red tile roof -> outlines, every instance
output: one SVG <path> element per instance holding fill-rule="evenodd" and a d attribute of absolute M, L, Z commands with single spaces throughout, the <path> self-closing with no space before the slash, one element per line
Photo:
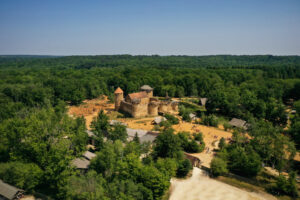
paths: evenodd
<path fill-rule="evenodd" d="M 123 91 L 119 86 L 115 91 L 114 93 L 117 94 L 123 93 Z"/>
<path fill-rule="evenodd" d="M 146 92 L 144 91 L 135 93 L 128 94 L 128 95 L 131 100 L 136 99 L 147 98 L 148 97 Z"/>

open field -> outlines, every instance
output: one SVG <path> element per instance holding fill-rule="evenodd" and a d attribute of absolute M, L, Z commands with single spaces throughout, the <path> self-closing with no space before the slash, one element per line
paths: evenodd
<path fill-rule="evenodd" d="M 184 199 L 199 200 L 276 200 L 276 198 L 271 195 L 262 192 L 258 193 L 254 192 L 249 192 L 227 184 L 218 181 L 210 178 L 206 175 L 204 171 L 194 167 L 193 169 L 193 173 L 192 177 L 184 180 L 176 179 L 171 179 L 171 191 L 170 200 L 180 200 Z"/>

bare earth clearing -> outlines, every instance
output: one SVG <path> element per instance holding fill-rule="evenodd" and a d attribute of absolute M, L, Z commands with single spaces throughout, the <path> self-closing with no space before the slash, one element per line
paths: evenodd
<path fill-rule="evenodd" d="M 170 200 L 180 200 L 184 199 L 197 200 L 276 200 L 276 198 L 268 194 L 264 193 L 259 193 L 249 192 L 232 186 L 215 180 L 208 177 L 203 170 L 201 170 L 195 167 L 193 169 L 193 176 L 185 180 L 171 179 L 171 191 Z"/>
<path fill-rule="evenodd" d="M 202 132 L 204 137 L 204 141 L 206 145 L 207 149 L 201 153 L 192 154 L 200 158 L 203 165 L 208 167 L 213 157 L 213 153 L 212 150 L 217 147 L 219 141 L 221 137 L 228 138 L 232 136 L 232 132 L 227 132 L 217 128 L 186 122 L 180 120 L 180 124 L 172 126 L 176 132 L 187 131 L 192 133 L 197 132 Z M 97 116 L 98 112 L 102 109 L 111 119 L 115 118 L 115 112 L 113 111 L 114 107 L 114 103 L 109 103 L 107 98 L 105 95 L 104 97 L 90 100 L 85 100 L 83 104 L 79 106 L 70 106 L 68 112 L 70 116 L 83 116 L 86 120 L 86 125 L 89 130 L 90 128 L 90 124 L 93 118 Z M 138 129 L 148 130 L 152 130 L 155 126 L 150 123 L 153 121 L 154 117 L 148 117 L 144 118 L 137 118 L 139 119 L 131 118 L 120 118 L 116 119 L 127 124 L 129 128 Z"/>
<path fill-rule="evenodd" d="M 218 146 L 218 142 L 222 136 L 226 139 L 231 137 L 233 133 L 222 130 L 223 127 L 216 128 L 187 122 L 180 121 L 179 125 L 172 125 L 176 132 L 187 131 L 192 133 L 201 131 L 203 133 L 204 141 L 208 149 L 206 149 L 201 153 L 196 153 L 191 155 L 197 156 L 201 161 L 202 166 L 209 167 L 211 161 L 213 157 L 213 152 L 212 150 Z M 114 104 L 109 102 L 108 98 L 105 96 L 103 96 L 98 98 L 90 100 L 85 100 L 82 105 L 76 106 L 70 106 L 68 112 L 69 116 L 83 116 L 86 121 L 86 127 L 90 130 L 90 125 L 94 117 L 96 117 L 99 111 L 102 110 L 112 119 L 116 119 L 116 112 L 114 110 Z M 129 128 L 138 129 L 151 130 L 155 127 L 151 123 L 155 117 L 147 117 L 145 118 L 137 118 L 139 119 L 131 118 L 119 118 L 116 120 L 123 122 L 127 124 Z M 298 151 L 294 159 L 300 161 L 300 155 Z"/>

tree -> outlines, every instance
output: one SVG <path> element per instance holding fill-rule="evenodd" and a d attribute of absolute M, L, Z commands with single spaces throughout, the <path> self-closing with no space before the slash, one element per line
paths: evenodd
<path fill-rule="evenodd" d="M 192 164 L 191 164 L 190 160 L 186 159 L 184 159 L 180 161 L 178 165 L 177 171 L 176 173 L 177 177 L 185 177 L 192 168 Z"/>
<path fill-rule="evenodd" d="M 158 135 L 154 143 L 154 149 L 153 154 L 154 158 L 159 158 L 157 157 L 165 158 L 169 157 L 170 158 L 175 158 L 177 159 L 182 157 L 181 146 L 180 140 L 178 136 L 174 134 L 173 133 L 174 130 L 172 129 L 167 129 L 162 132 L 162 133 Z"/>
<path fill-rule="evenodd" d="M 169 187 L 170 183 L 170 181 L 169 177 L 164 174 L 154 167 L 152 166 L 144 166 L 141 170 L 140 176 L 138 180 L 139 182 L 143 183 L 143 185 L 151 190 L 153 194 L 154 199 L 159 199 Z"/>
<path fill-rule="evenodd" d="M 250 147 L 245 150 L 246 149 L 238 146 L 234 148 L 229 152 L 229 167 L 230 171 L 232 171 L 238 174 L 246 176 L 256 176 L 257 174 L 261 169 L 262 165 L 261 166 L 261 161 L 259 155 Z"/>
<path fill-rule="evenodd" d="M 106 196 L 104 187 L 106 183 L 105 179 L 104 179 L 94 171 L 93 170 L 89 170 L 87 174 L 78 176 L 74 175 L 69 177 L 67 183 L 64 187 L 63 189 L 65 192 L 65 199 L 70 200 L 106 200 L 110 199 Z"/>
<path fill-rule="evenodd" d="M 126 127 L 120 124 L 115 124 L 117 125 L 114 125 L 112 129 L 109 131 L 108 132 L 107 138 L 113 140 L 111 141 L 120 140 L 124 142 L 127 140 L 127 134 Z"/>
<path fill-rule="evenodd" d="M 281 175 L 278 176 L 276 181 L 276 185 L 274 189 L 281 193 L 282 194 L 286 194 L 294 197 L 294 198 L 298 197 L 298 191 L 296 179 L 296 174 L 295 172 L 291 172 L 290 171 L 289 176 L 288 180 L 285 176 Z"/>
<path fill-rule="evenodd" d="M 137 133 L 136 133 L 133 139 L 133 141 L 137 143 L 138 144 L 140 144 L 140 140 Z"/>
<path fill-rule="evenodd" d="M 211 161 L 210 168 L 211 166 L 211 172 L 213 176 L 218 176 L 223 175 L 227 173 L 228 173 L 227 165 L 226 161 L 223 160 L 223 159 L 216 157 Z"/>
<path fill-rule="evenodd" d="M 10 184 L 14 185 L 19 188 L 21 188 L 28 191 L 32 191 L 41 183 L 41 179 L 43 174 L 43 172 L 36 164 L 32 163 L 13 162 L 9 162 L 7 163 L 0 163 L 0 178 L 4 181 Z"/>
<path fill-rule="evenodd" d="M 108 120 L 109 120 L 108 116 L 105 114 L 103 110 L 100 110 L 100 111 L 97 117 L 93 119 L 92 123 L 91 124 L 92 129 L 95 133 L 97 137 L 100 137 L 107 136 L 107 133 L 109 128 L 109 124 Z"/>
<path fill-rule="evenodd" d="M 162 172 L 169 177 L 170 177 L 170 178 L 175 176 L 176 174 L 177 166 L 178 164 L 175 159 L 169 158 L 158 158 L 155 164 L 155 167 L 161 172 Z"/>
<path fill-rule="evenodd" d="M 164 116 L 167 120 L 169 122 L 172 124 L 178 124 L 179 122 L 178 118 L 177 118 L 174 116 L 170 114 L 165 114 Z"/>
<path fill-rule="evenodd" d="M 225 146 L 226 148 L 226 143 L 224 138 L 222 137 L 220 140 L 218 145 L 219 149 L 221 149 L 222 150 Z"/>

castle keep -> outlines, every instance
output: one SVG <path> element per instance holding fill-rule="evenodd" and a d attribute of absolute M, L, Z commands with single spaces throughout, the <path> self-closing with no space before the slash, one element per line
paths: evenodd
<path fill-rule="evenodd" d="M 115 97 L 115 110 L 120 111 L 122 111 L 128 113 L 133 117 L 137 117 L 154 116 L 158 115 L 158 112 L 165 113 L 173 113 L 178 111 L 178 102 L 169 100 L 158 100 L 157 98 L 153 97 L 153 88 L 147 85 L 145 85 L 140 88 L 140 92 L 128 94 L 124 100 L 124 95 L 123 90 L 119 87 L 116 89 L 114 93 Z"/>

